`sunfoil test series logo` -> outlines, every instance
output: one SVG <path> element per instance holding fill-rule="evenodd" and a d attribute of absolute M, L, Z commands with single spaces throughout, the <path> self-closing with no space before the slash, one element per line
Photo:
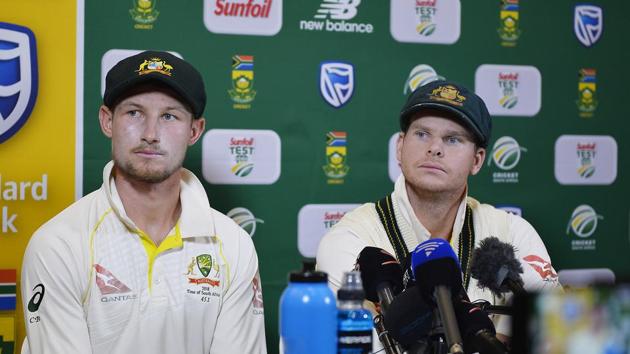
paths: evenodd
<path fill-rule="evenodd" d="M 566 230 L 567 235 L 572 234 L 582 239 L 576 240 L 572 240 L 571 245 L 572 250 L 596 250 L 596 239 L 588 239 L 595 234 L 598 224 L 598 220 L 602 220 L 603 216 L 597 214 L 595 210 L 589 205 L 584 204 L 579 206 L 573 211 Z"/>
<path fill-rule="evenodd" d="M 603 31 L 603 11 L 601 7 L 590 4 L 581 4 L 575 6 L 574 15 L 574 32 L 580 43 L 586 47 L 592 47 L 600 38 Z"/>
<path fill-rule="evenodd" d="M 460 35 L 461 21 L 461 7 L 460 0 L 392 0 L 390 3 L 390 31 L 393 38 L 400 42 L 423 43 L 453 44 L 457 41 Z"/>
<path fill-rule="evenodd" d="M 562 135 L 556 141 L 554 151 L 554 172 L 556 179 L 560 184 L 567 185 L 611 185 L 615 180 L 617 175 L 618 153 L 618 148 L 615 139 L 611 136 L 583 135 Z"/>
<path fill-rule="evenodd" d="M 492 175 L 494 183 L 518 183 L 519 179 L 519 175 L 518 171 L 512 171 L 518 164 L 520 160 L 522 152 L 527 152 L 526 148 L 520 146 L 518 142 L 513 137 L 507 136 L 503 136 L 496 141 L 492 149 L 491 157 L 488 161 L 488 167 L 494 162 L 495 165 L 505 172 L 494 172 Z"/>
<path fill-rule="evenodd" d="M 26 27 L 9 23 L 0 22 L 0 143 L 4 142 L 16 133 L 24 125 L 31 114 L 36 101 L 38 86 L 38 67 L 35 36 L 31 30 Z"/>
<path fill-rule="evenodd" d="M 320 4 L 314 16 L 314 20 L 300 20 L 299 26 L 300 30 L 313 31 L 341 32 L 358 33 L 373 33 L 374 29 L 372 23 L 367 23 L 351 22 L 350 20 L 354 19 L 358 12 L 358 8 L 362 0 L 323 0 Z"/>

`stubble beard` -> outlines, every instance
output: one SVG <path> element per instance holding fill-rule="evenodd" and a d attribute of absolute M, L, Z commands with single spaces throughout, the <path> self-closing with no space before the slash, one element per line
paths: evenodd
<path fill-rule="evenodd" d="M 183 165 L 183 159 L 176 164 L 171 168 L 167 167 L 163 169 L 153 167 L 148 163 L 144 163 L 142 162 L 134 164 L 133 162 L 128 160 L 124 161 L 114 158 L 114 163 L 118 170 L 129 178 L 140 182 L 151 183 L 159 183 L 164 181 L 170 177 L 180 169 Z"/>

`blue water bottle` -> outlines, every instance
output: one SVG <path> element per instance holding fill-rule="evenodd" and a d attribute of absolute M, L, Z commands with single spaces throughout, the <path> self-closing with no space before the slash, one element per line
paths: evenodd
<path fill-rule="evenodd" d="M 371 312 L 363 307 L 363 302 L 365 297 L 359 270 L 344 273 L 343 283 L 337 293 L 338 303 L 338 354 L 366 354 L 372 352 L 372 332 L 373 324 Z"/>
<path fill-rule="evenodd" d="M 334 295 L 327 283 L 327 273 L 315 271 L 315 263 L 311 261 L 304 261 L 302 271 L 289 273 L 289 282 L 280 299 L 279 317 L 280 321 L 280 354 L 304 354 L 308 353 L 327 354 L 336 354 L 337 334 L 337 309 Z"/>

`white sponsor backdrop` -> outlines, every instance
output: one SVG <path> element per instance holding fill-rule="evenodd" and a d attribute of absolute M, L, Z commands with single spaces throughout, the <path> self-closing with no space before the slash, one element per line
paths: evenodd
<path fill-rule="evenodd" d="M 432 34 L 424 36 L 418 33 L 417 27 L 420 23 L 419 16 L 416 3 L 427 3 L 426 1 L 412 0 L 392 0 L 390 3 L 390 29 L 392 37 L 399 42 L 424 43 L 449 44 L 455 43 L 460 38 L 461 18 L 461 5 L 459 0 L 443 0 L 435 1 L 435 10 L 431 17 L 431 21 L 435 26 L 435 30 Z"/>
<path fill-rule="evenodd" d="M 475 76 L 475 92 L 484 100 L 491 115 L 506 116 L 523 116 L 530 117 L 534 116 L 539 112 L 541 107 L 542 87 L 542 79 L 539 70 L 533 66 L 505 65 L 483 64 L 476 69 Z M 518 86 L 514 88 L 514 93 L 518 98 L 518 102 L 514 107 L 510 108 L 503 107 L 499 101 L 504 95 L 502 88 L 499 85 L 499 78 L 500 74 L 518 74 Z"/>
<path fill-rule="evenodd" d="M 315 258 L 317 252 L 317 248 L 321 239 L 328 231 L 345 213 L 354 209 L 360 204 L 309 204 L 302 207 L 298 214 L 298 248 L 301 255 L 305 257 Z"/>
<path fill-rule="evenodd" d="M 562 135 L 556 140 L 555 147 L 554 172 L 557 181 L 562 184 L 569 185 L 608 185 L 614 182 L 617 176 L 617 159 L 618 157 L 617 144 L 614 138 L 610 136 L 582 135 Z M 580 156 L 578 154 L 578 144 L 583 145 L 594 144 L 594 153 L 591 159 L 591 163 L 594 168 L 594 173 L 589 177 L 580 176 L 578 169 L 582 164 Z"/>

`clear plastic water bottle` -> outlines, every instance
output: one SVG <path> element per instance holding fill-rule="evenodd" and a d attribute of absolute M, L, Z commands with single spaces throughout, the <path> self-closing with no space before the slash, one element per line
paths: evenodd
<path fill-rule="evenodd" d="M 373 325 L 371 312 L 363 307 L 363 303 L 365 296 L 359 271 L 353 271 L 344 273 L 343 283 L 337 294 L 338 304 L 338 341 L 337 352 L 341 354 L 356 354 L 371 353 L 372 349 L 372 331 Z"/>
<path fill-rule="evenodd" d="M 280 353 L 289 354 L 304 354 L 308 353 L 327 354 L 336 354 L 337 340 L 337 309 L 334 295 L 327 283 L 327 273 L 315 271 L 315 263 L 311 261 L 304 261 L 303 270 L 299 272 L 292 272 L 289 276 L 289 282 L 280 299 L 279 317 L 280 321 Z"/>

